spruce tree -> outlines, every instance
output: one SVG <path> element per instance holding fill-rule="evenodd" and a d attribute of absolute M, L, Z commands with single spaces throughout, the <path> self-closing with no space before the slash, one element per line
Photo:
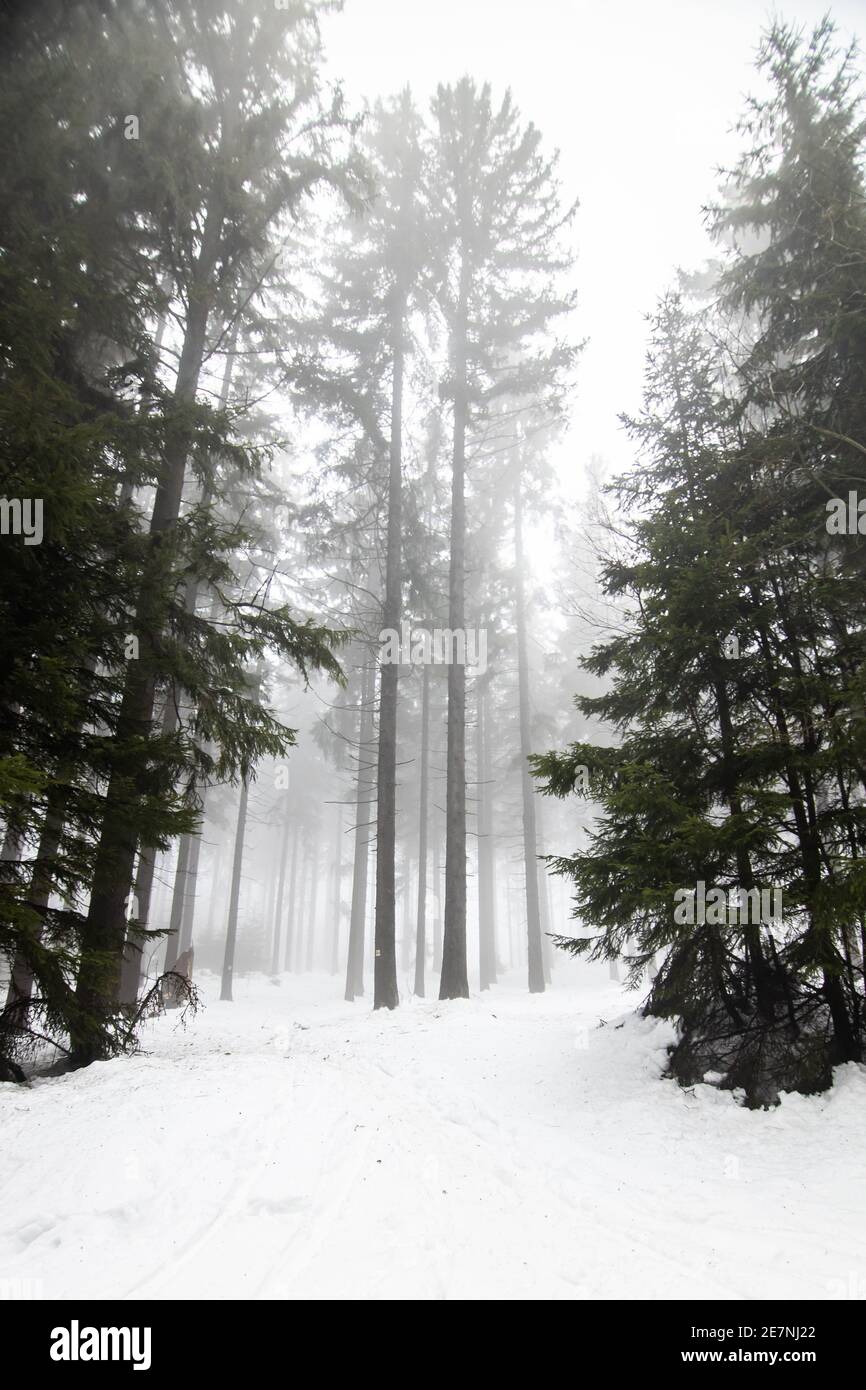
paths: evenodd
<path fill-rule="evenodd" d="M 554 324 L 574 303 L 561 281 L 570 264 L 560 237 L 575 208 L 562 206 L 554 158 L 543 154 L 540 133 L 532 124 L 523 126 L 509 92 L 495 108 L 490 89 L 465 78 L 453 86 L 440 86 L 433 103 L 432 199 L 438 211 L 441 272 L 438 299 L 449 334 L 449 374 L 442 393 L 453 405 L 448 629 L 456 634 L 464 631 L 467 528 L 467 451 L 494 401 L 510 395 L 515 410 L 547 400 L 554 409 L 572 349 L 550 340 Z M 468 997 L 466 941 L 466 688 L 464 667 L 454 660 L 448 670 L 445 909 L 441 998 Z"/>

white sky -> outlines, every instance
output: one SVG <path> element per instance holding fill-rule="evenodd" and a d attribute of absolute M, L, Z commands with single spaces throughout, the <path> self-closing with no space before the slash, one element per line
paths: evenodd
<path fill-rule="evenodd" d="M 344 12 L 326 21 L 325 32 L 332 75 L 343 78 L 348 99 L 392 94 L 408 83 L 423 106 L 440 81 L 453 81 L 465 73 L 492 84 L 495 96 L 510 85 L 523 114 L 540 128 L 548 147 L 560 148 L 565 191 L 582 202 L 575 225 L 579 303 L 576 334 L 589 339 L 578 370 L 578 389 L 564 464 L 573 464 L 576 477 L 592 453 L 601 454 L 616 472 L 629 459 L 629 446 L 616 418 L 639 404 L 646 329 L 643 317 L 673 279 L 675 267 L 698 268 L 710 252 L 699 210 L 715 193 L 715 167 L 732 159 L 739 145 L 729 131 L 742 109 L 744 92 L 759 89 L 752 59 L 770 6 L 747 0 L 346 0 Z M 844 42 L 857 33 L 866 41 L 866 5 L 860 0 L 840 0 L 831 7 Z M 827 8 L 826 0 L 787 0 L 777 11 L 787 20 L 812 26 Z"/>

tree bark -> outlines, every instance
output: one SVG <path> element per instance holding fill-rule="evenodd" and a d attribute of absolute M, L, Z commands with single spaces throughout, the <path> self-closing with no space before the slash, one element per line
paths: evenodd
<path fill-rule="evenodd" d="M 172 897 L 169 932 L 166 938 L 164 970 L 168 971 L 172 969 L 180 953 L 179 943 L 187 884 L 191 836 L 185 834 L 180 836 Z"/>
<path fill-rule="evenodd" d="M 332 925 L 331 975 L 337 974 L 339 967 L 339 950 L 341 915 L 342 853 L 342 827 L 343 813 L 342 806 L 338 805 L 336 811 L 331 911 Z"/>
<path fill-rule="evenodd" d="M 411 923 L 411 913 L 412 891 L 411 861 L 407 854 L 404 861 L 403 874 L 402 908 L 401 912 L 400 935 L 401 948 L 400 953 L 400 968 L 404 976 L 408 974 L 411 963 L 413 940 L 413 935 Z"/>
<path fill-rule="evenodd" d="M 541 937 L 545 984 L 551 985 L 553 965 L 553 950 L 550 939 L 551 926 L 550 877 L 546 867 L 539 865 L 539 897 Z M 544 855 L 547 848 L 547 842 L 544 825 L 545 820 L 542 808 L 543 798 L 536 802 L 538 842 L 537 846 L 539 854 Z"/>
<path fill-rule="evenodd" d="M 286 920 L 286 933 L 284 963 L 284 969 L 290 972 L 292 968 L 292 954 L 294 941 L 297 904 L 298 871 L 300 836 L 300 828 L 296 822 L 293 832 L 292 855 L 289 889 L 289 896 Z"/>
<path fill-rule="evenodd" d="M 220 997 L 221 1001 L 232 1001 L 233 996 L 232 992 L 237 932 L 238 912 L 248 801 L 248 781 L 244 777 L 241 788 L 235 836 L 232 874 Z"/>
<path fill-rule="evenodd" d="M 443 903 L 440 839 L 439 834 L 434 830 L 433 870 L 435 906 L 433 926 L 433 965 L 434 973 L 440 973 L 442 962 L 442 927 Z"/>
<path fill-rule="evenodd" d="M 422 681 L 419 820 L 418 849 L 418 878 L 415 959 L 414 994 L 422 999 L 425 995 L 427 871 L 428 810 L 429 794 L 429 733 L 430 711 L 430 664 L 424 664 Z"/>
<path fill-rule="evenodd" d="M 120 1002 L 126 1005 L 135 1004 L 141 990 L 146 968 L 146 941 L 136 941 L 127 933 L 121 969 Z M 133 889 L 137 913 L 136 920 L 141 930 L 147 930 L 149 926 L 156 864 L 158 852 L 151 845 L 140 848 Z"/>
<path fill-rule="evenodd" d="M 314 950 L 315 946 L 319 880 L 318 868 L 319 854 L 319 843 L 318 836 L 314 835 L 311 848 L 311 898 L 308 921 L 308 929 L 304 969 L 306 973 L 311 973 L 314 965 Z"/>
<path fill-rule="evenodd" d="M 545 981 L 540 926 L 535 796 L 527 760 L 532 751 L 525 592 L 523 572 L 522 496 L 520 476 L 518 471 L 514 493 L 516 627 L 517 635 L 522 800 L 523 808 L 523 835 L 528 958 L 528 985 L 531 993 L 544 993 Z"/>
<path fill-rule="evenodd" d="M 466 785 L 465 762 L 465 666 L 452 659 L 448 667 L 448 711 L 446 769 L 446 845 L 444 935 L 439 999 L 468 997 L 466 930 Z M 453 443 L 449 580 L 449 628 L 452 634 L 464 631 L 465 543 L 465 450 L 467 415 L 467 325 L 469 282 L 468 252 L 464 247 L 454 343 L 454 436 Z"/>
<path fill-rule="evenodd" d="M 271 973 L 274 977 L 279 973 L 282 915 L 288 851 L 289 823 L 289 812 L 286 806 L 282 830 L 279 860 L 279 874 L 273 922 L 273 930 L 271 968 Z"/>
<path fill-rule="evenodd" d="M 200 832 L 191 837 L 181 930 L 180 943 L 180 953 L 187 951 L 192 943 L 198 880 L 198 872 L 202 839 Z M 202 806 L 202 817 L 204 817 L 204 800 Z"/>
<path fill-rule="evenodd" d="M 396 775 L 399 663 L 383 660 L 380 667 L 380 691 L 377 792 L 375 933 L 374 938 L 374 1008 L 394 1008 L 399 1003 L 396 962 L 395 881 L 396 825 Z M 382 627 L 396 634 L 400 628 L 402 581 L 401 529 L 402 525 L 402 410 L 404 359 L 403 343 L 405 302 L 401 296 L 393 326 L 393 354 L 385 590 Z"/>
<path fill-rule="evenodd" d="M 372 664 L 364 668 L 359 716 L 358 755 L 358 769 L 356 790 L 354 856 L 352 898 L 345 998 L 349 1001 L 364 995 L 364 953 L 366 924 L 369 846 L 369 792 L 371 783 L 368 759 L 373 731 L 373 717 L 372 708 L 374 675 Z"/>
<path fill-rule="evenodd" d="M 477 689 L 476 757 L 478 777 L 478 894 L 479 916 L 479 968 L 480 990 L 485 990 L 496 983 L 497 975 L 495 929 L 494 845 L 493 841 L 490 788 L 491 767 L 490 744 L 489 685 L 479 678 Z"/>

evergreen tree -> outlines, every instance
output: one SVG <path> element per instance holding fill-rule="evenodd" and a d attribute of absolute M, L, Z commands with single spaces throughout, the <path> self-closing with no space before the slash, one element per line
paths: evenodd
<path fill-rule="evenodd" d="M 432 200 L 439 210 L 442 265 L 439 300 L 449 336 L 450 367 L 443 393 L 453 404 L 453 426 L 448 629 L 460 633 L 465 627 L 467 439 L 480 430 L 493 401 L 511 396 L 514 410 L 547 399 L 554 406 L 572 350 L 549 339 L 553 323 L 573 306 L 573 298 L 558 285 L 570 265 L 559 236 L 575 210 L 561 207 L 555 160 L 542 154 L 540 133 L 532 124 L 522 127 L 510 94 L 494 109 L 489 86 L 478 88 L 466 77 L 454 86 L 440 86 L 433 103 L 434 137 Z M 465 669 L 455 660 L 448 669 L 448 711 L 445 916 L 440 998 L 468 997 L 466 938 L 466 848 Z"/>
<path fill-rule="evenodd" d="M 721 276 L 721 314 L 690 319 L 676 295 L 666 298 L 653 325 L 644 415 L 629 425 L 642 447 L 641 465 L 617 486 L 620 501 L 633 515 L 630 552 L 611 558 L 604 571 L 608 593 L 632 600 L 627 632 L 595 649 L 586 668 L 613 683 L 605 695 L 577 700 L 582 713 L 603 718 L 623 735 L 618 749 L 585 743 L 535 761 L 552 794 L 576 789 L 601 801 L 604 813 L 587 851 L 556 861 L 577 886 L 575 914 L 601 928 L 600 935 L 566 942 L 568 948 L 611 958 L 636 941 L 631 958 L 635 979 L 659 948 L 666 954 L 647 1007 L 683 1020 L 671 1067 L 685 1081 L 715 1069 L 756 1103 L 774 1099 L 782 1088 L 816 1089 L 829 1084 L 832 1064 L 861 1057 L 863 1041 L 863 884 L 862 596 L 849 581 L 863 554 L 858 536 L 835 537 L 827 524 L 827 497 L 858 478 L 862 413 L 862 312 L 850 273 L 863 237 L 862 137 L 849 55 L 835 55 L 827 22 L 806 43 L 782 24 L 769 30 L 759 59 L 772 76 L 772 96 L 752 106 L 742 129 L 753 141 L 713 218 L 718 234 L 734 241 Z M 781 893 L 782 913 L 756 919 L 736 908 L 761 891 Z M 704 885 L 722 897 L 690 920 L 688 897 Z M 757 248 L 740 244 L 743 228 L 758 232 Z M 844 252 L 832 229 L 843 228 Z"/>

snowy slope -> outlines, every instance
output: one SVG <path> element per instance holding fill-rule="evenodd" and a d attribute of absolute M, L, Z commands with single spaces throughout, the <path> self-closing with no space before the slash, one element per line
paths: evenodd
<path fill-rule="evenodd" d="M 833 1092 L 817 1098 L 788 1097 L 774 1112 L 748 1112 L 706 1084 L 689 1093 L 660 1078 L 668 1027 L 624 1016 L 634 1002 L 599 969 L 563 962 L 553 991 L 531 999 L 516 980 L 468 1003 L 408 1002 L 392 1015 L 341 1002 L 335 979 L 238 980 L 235 1004 L 219 1004 L 214 980 L 204 982 L 209 1007 L 184 1032 L 171 1016 L 150 1025 L 147 1054 L 22 1088 L 0 1086 L 0 1280 L 54 1297 L 447 1298 L 866 1297 L 866 1203 L 862 1201 L 866 1127 L 866 1068 L 842 1068 Z"/>

